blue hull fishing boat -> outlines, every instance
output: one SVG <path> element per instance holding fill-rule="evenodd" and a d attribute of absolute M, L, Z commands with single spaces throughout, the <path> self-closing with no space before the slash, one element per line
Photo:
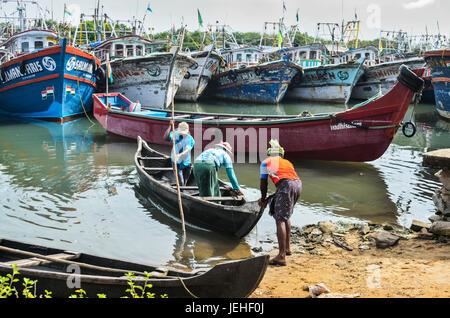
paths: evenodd
<path fill-rule="evenodd" d="M 252 66 L 229 70 L 221 73 L 213 77 L 208 89 L 208 95 L 214 97 L 225 99 L 251 103 L 272 104 L 279 103 L 284 97 L 290 84 L 294 78 L 301 78 L 302 74 L 302 68 L 289 60 L 277 60 L 279 61 L 268 62 Z"/>
<path fill-rule="evenodd" d="M 440 115 L 446 119 L 450 119 L 450 49 L 433 51 L 425 53 L 425 59 L 427 63 L 431 69 L 432 83 L 434 88 L 436 105 L 437 110 Z"/>
<path fill-rule="evenodd" d="M 364 58 L 359 60 L 346 63 L 326 65 L 315 67 L 305 69 L 303 81 L 293 84 L 287 94 L 288 98 L 293 99 L 328 102 L 348 103 L 354 87 L 365 72 L 364 62 Z"/>
<path fill-rule="evenodd" d="M 8 53 L 3 57 L 4 61 L 0 68 L 0 114 L 23 118 L 35 118 L 59 122 L 67 121 L 92 111 L 92 95 L 96 87 L 96 73 L 100 65 L 97 58 L 78 49 L 67 45 L 67 39 L 61 39 L 58 46 L 58 37 L 54 32 L 45 30 L 30 30 L 14 35 L 2 44 Z"/>

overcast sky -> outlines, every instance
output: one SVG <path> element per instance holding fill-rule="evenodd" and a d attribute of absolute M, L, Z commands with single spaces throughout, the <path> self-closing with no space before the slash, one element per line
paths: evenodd
<path fill-rule="evenodd" d="M 293 0 L 124 0 L 100 0 L 106 12 L 112 19 L 130 19 L 134 16 L 143 19 L 148 3 L 153 12 L 148 14 L 146 20 L 146 27 L 154 27 L 157 32 L 169 29 L 171 25 L 180 26 L 182 17 L 189 30 L 195 30 L 199 28 L 197 17 L 197 7 L 200 11 L 205 25 L 216 22 L 228 24 L 236 31 L 252 31 L 261 32 L 265 21 L 276 22 L 283 14 L 283 1 L 286 7 L 285 22 L 289 25 L 296 24 L 296 14 L 299 9 L 300 27 L 303 32 L 307 32 L 311 35 L 315 35 L 317 22 L 334 22 L 341 23 L 343 17 L 346 20 L 354 19 L 356 13 L 362 24 L 360 38 L 365 39 L 377 38 L 380 30 L 401 30 L 416 34 L 424 34 L 427 26 L 429 33 L 437 34 L 439 25 L 441 33 L 450 36 L 450 0 Z M 62 19 L 65 3 L 72 6 L 77 4 L 85 14 L 92 14 L 97 0 L 38 0 L 42 6 L 51 9 L 53 4 L 55 18 Z M 14 9 L 14 3 L 2 4 L 2 11 L 9 13 Z"/>

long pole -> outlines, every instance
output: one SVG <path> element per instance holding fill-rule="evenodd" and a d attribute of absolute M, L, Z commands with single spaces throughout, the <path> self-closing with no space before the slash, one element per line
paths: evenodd
<path fill-rule="evenodd" d="M 179 206 L 179 210 L 182 223 L 183 237 L 183 242 L 187 241 L 186 240 L 186 231 L 185 227 L 184 214 L 182 202 L 180 185 L 178 175 L 178 171 L 177 160 L 175 160 L 174 165 L 174 172 L 176 181 L 178 201 Z M 172 83 L 172 98 L 171 102 L 172 106 L 171 120 L 172 132 L 172 139 L 173 149 L 172 151 L 174 158 L 176 153 L 175 132 L 174 107 L 175 84 L 175 79 L 173 74 L 171 79 Z M 178 51 L 174 53 L 174 57 L 172 58 L 176 59 L 178 54 L 177 53 Z"/>
<path fill-rule="evenodd" d="M 108 73 L 111 72 L 110 68 L 110 64 L 109 60 L 110 56 L 108 51 L 106 54 L 106 104 L 107 110 L 109 106 L 108 104 L 108 100 L 109 82 L 109 78 Z"/>

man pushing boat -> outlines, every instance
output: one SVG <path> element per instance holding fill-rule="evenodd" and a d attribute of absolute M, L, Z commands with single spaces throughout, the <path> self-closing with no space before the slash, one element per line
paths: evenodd
<path fill-rule="evenodd" d="M 302 183 L 294 168 L 293 164 L 287 160 L 283 158 L 285 153 L 284 149 L 280 146 L 278 140 L 270 140 L 271 149 L 270 147 L 267 153 L 269 157 L 261 164 L 260 171 L 260 184 L 261 198 L 259 202 L 261 207 L 270 206 L 270 210 L 269 214 L 274 217 L 276 224 L 279 249 L 279 253 L 275 258 L 270 261 L 270 265 L 281 266 L 286 266 L 286 255 L 292 255 L 290 246 L 291 230 L 291 226 L 290 219 L 293 213 L 294 207 L 300 196 L 302 191 Z M 275 194 L 267 198 L 268 182 L 269 176 L 277 188 Z"/>
<path fill-rule="evenodd" d="M 164 140 L 172 142 L 173 138 L 175 139 L 175 152 L 172 152 L 172 166 L 176 161 L 177 165 L 178 177 L 179 181 L 182 186 L 186 185 L 192 172 L 191 151 L 196 143 L 190 134 L 189 130 L 189 126 L 185 121 L 179 124 L 177 131 L 175 131 L 175 137 L 172 131 L 171 133 L 172 126 L 169 127 L 165 133 Z"/>
<path fill-rule="evenodd" d="M 236 194 L 242 196 L 243 195 L 235 175 L 233 168 L 233 164 L 230 155 L 232 152 L 232 148 L 230 144 L 226 142 L 222 142 L 216 145 L 212 148 L 205 151 L 196 158 L 194 165 L 194 175 L 199 188 L 199 197 L 221 197 L 221 195 L 218 177 L 218 171 L 223 165 L 226 169 L 227 173 L 229 179 Z"/>

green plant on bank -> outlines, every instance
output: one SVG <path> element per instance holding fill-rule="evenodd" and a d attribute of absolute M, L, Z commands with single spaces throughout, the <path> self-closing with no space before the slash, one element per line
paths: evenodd
<path fill-rule="evenodd" d="M 45 295 L 37 295 L 37 285 L 38 281 L 27 278 L 23 278 L 22 285 L 23 286 L 21 296 L 16 287 L 15 287 L 20 281 L 18 277 L 20 273 L 16 265 L 12 264 L 12 273 L 5 276 L 0 276 L 0 298 L 22 298 L 20 297 L 27 298 L 52 298 L 52 292 L 45 290 Z M 123 296 L 123 298 L 148 298 L 156 298 L 156 294 L 149 291 L 153 286 L 147 282 L 151 278 L 151 274 L 145 272 L 146 276 L 143 286 L 137 284 L 133 281 L 137 278 L 132 272 L 124 275 L 128 277 L 127 283 L 129 288 L 124 291 L 131 296 Z M 88 298 L 86 292 L 82 289 L 77 289 L 73 295 L 69 296 L 69 298 Z M 103 294 L 97 294 L 97 298 L 107 298 L 107 295 Z M 160 295 L 161 298 L 168 298 L 168 294 Z"/>

